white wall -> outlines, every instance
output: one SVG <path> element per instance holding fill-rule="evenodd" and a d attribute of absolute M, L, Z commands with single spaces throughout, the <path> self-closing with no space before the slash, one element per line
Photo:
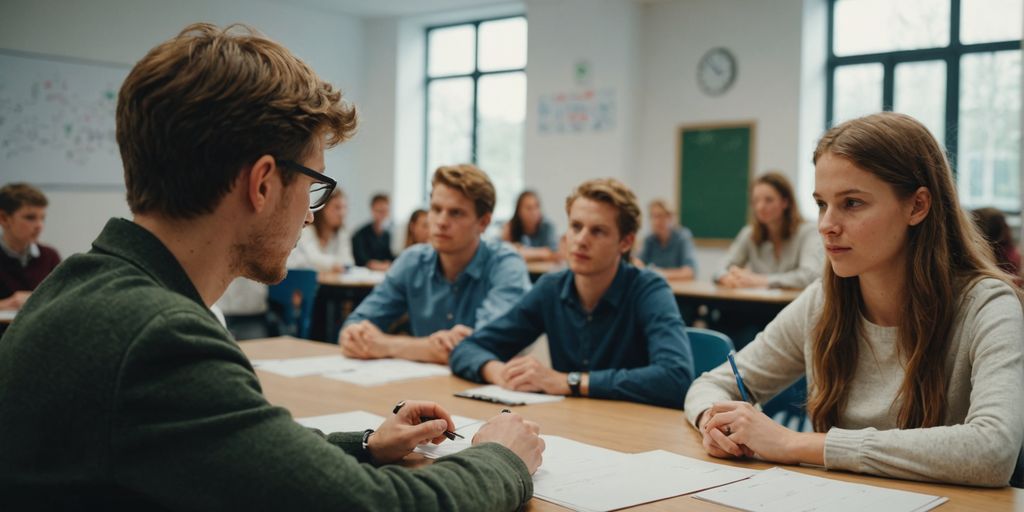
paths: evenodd
<path fill-rule="evenodd" d="M 252 0 L 183 0 L 172 2 L 153 0 L 93 0 L 88 2 L 51 0 L 4 0 L 0 13 L 0 48 L 129 64 L 136 62 L 152 47 L 176 34 L 190 22 L 207 21 L 222 25 L 234 22 L 247 23 L 281 42 L 306 61 L 326 80 L 340 87 L 346 96 L 358 103 L 363 89 L 365 63 L 362 20 L 293 5 Z M 122 190 L 61 189 L 45 190 L 50 199 L 47 226 L 42 238 L 65 255 L 86 250 L 109 217 L 129 215 Z M 327 157 L 328 172 L 343 182 L 356 168 L 358 144 L 329 151 Z"/>

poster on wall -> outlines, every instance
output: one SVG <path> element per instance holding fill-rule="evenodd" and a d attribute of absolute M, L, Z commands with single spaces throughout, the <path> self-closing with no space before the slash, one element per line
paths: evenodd
<path fill-rule="evenodd" d="M 115 113 L 118 91 L 130 68 L 126 66 L 0 50 L 0 167 L 4 182 L 24 181 L 43 186 L 57 185 L 123 187 L 123 171 L 115 135 Z"/>
<path fill-rule="evenodd" d="M 538 104 L 538 131 L 543 134 L 600 132 L 614 130 L 616 122 L 616 104 L 615 91 L 611 89 L 597 90 L 590 89 L 583 91 L 541 95 Z"/>

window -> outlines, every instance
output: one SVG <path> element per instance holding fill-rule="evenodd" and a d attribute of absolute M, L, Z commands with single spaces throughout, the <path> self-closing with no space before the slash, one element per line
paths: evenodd
<path fill-rule="evenodd" d="M 826 124 L 830 126 L 851 118 L 881 110 L 892 110 L 912 115 L 928 127 L 947 150 L 956 172 L 961 203 L 968 208 L 993 206 L 1009 212 L 1020 212 L 1021 26 L 1023 0 L 830 0 L 828 74 L 826 96 Z"/>
<path fill-rule="evenodd" d="M 426 88 L 426 196 L 429 192 L 430 177 L 437 166 L 473 162 L 487 172 L 498 191 L 495 217 L 508 218 L 512 213 L 514 197 L 523 187 L 523 138 L 526 109 L 527 26 L 525 17 L 519 16 L 427 28 Z"/>

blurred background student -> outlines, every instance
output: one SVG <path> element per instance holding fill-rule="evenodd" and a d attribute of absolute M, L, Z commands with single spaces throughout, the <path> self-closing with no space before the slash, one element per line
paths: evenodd
<path fill-rule="evenodd" d="M 313 223 L 304 229 L 288 264 L 290 268 L 311 268 L 321 272 L 343 272 L 346 268 L 355 264 L 350 237 L 345 225 L 348 209 L 346 196 L 340 188 L 336 188 L 324 208 L 315 213 Z"/>
<path fill-rule="evenodd" d="M 534 191 L 526 190 L 519 195 L 513 216 L 504 227 L 501 238 L 505 241 L 512 243 L 527 261 L 553 261 L 558 259 L 559 240 L 554 225 L 543 217 L 538 196 Z"/>
<path fill-rule="evenodd" d="M 60 262 L 60 255 L 51 247 L 37 243 L 44 226 L 48 201 L 44 194 L 33 186 L 23 183 L 11 183 L 0 188 L 0 227 L 3 231 L 0 241 L 0 309 L 19 309 L 32 292 L 50 273 Z"/>
<path fill-rule="evenodd" d="M 394 257 L 391 248 L 391 234 L 387 221 L 390 215 L 390 200 L 388 194 L 378 193 L 371 198 L 371 209 L 372 221 L 360 228 L 352 237 L 352 248 L 355 264 L 375 270 L 387 271 Z"/>
<path fill-rule="evenodd" d="M 991 247 L 996 265 L 1002 270 L 1013 277 L 1015 282 L 1018 286 L 1022 284 L 1021 275 L 1021 256 L 1013 241 L 1010 228 L 1003 213 L 994 207 L 975 209 L 972 214 L 975 223 Z"/>
<path fill-rule="evenodd" d="M 407 248 L 413 245 L 423 243 L 429 243 L 429 226 L 427 218 L 427 211 L 423 209 L 418 209 L 412 212 L 407 225 L 405 242 L 403 248 Z"/>
<path fill-rule="evenodd" d="M 649 204 L 649 215 L 651 222 L 651 232 L 644 240 L 640 256 L 641 262 L 650 269 L 662 274 L 667 280 L 692 280 L 696 272 L 696 250 L 691 232 L 688 228 L 674 224 L 674 213 L 663 199 L 656 199 Z"/>

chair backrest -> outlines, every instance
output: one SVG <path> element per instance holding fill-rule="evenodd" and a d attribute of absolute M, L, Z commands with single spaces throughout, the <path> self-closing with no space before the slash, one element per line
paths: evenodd
<path fill-rule="evenodd" d="M 806 415 L 807 386 L 806 377 L 802 377 L 763 405 L 763 412 L 781 425 L 796 431 L 807 431 L 809 427 Z"/>
<path fill-rule="evenodd" d="M 1019 451 L 1015 470 L 1011 478 L 1010 485 L 1017 488 L 1024 488 L 1024 446 Z"/>
<path fill-rule="evenodd" d="M 727 361 L 727 356 L 733 349 L 733 343 L 727 335 L 714 330 L 691 327 L 686 327 L 686 333 L 689 340 L 694 359 L 694 377 L 698 377 L 703 373 L 717 367 Z"/>
<path fill-rule="evenodd" d="M 268 300 L 278 305 L 281 312 L 281 321 L 290 333 L 300 338 L 308 338 L 314 303 L 318 288 L 317 271 L 310 269 L 289 269 L 285 278 L 282 282 L 268 287 Z"/>

